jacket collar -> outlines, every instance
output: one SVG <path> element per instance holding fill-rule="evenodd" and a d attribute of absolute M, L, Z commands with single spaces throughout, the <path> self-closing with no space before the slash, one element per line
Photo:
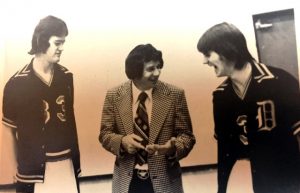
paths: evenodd
<path fill-rule="evenodd" d="M 153 101 L 151 122 L 150 126 L 149 143 L 154 143 L 158 135 L 167 116 L 169 110 L 172 103 L 172 99 L 170 94 L 171 92 L 169 87 L 164 83 L 159 80 L 153 89 L 152 95 Z M 116 105 L 119 111 L 124 128 L 126 133 L 129 134 L 133 133 L 133 128 L 134 128 L 133 124 L 132 109 L 132 85 L 131 81 L 128 81 L 121 85 L 117 91 Z"/>

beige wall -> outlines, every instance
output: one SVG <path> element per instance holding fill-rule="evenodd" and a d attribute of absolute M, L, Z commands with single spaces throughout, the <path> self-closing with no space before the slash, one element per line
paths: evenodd
<path fill-rule="evenodd" d="M 59 0 L 51 1 L 51 4 L 43 5 L 40 0 L 22 1 L 11 0 L 6 2 L 7 7 L 5 15 L 6 28 L 5 43 L 5 57 L 1 59 L 1 72 L 4 82 L 18 69 L 25 65 L 31 59 L 26 53 L 30 48 L 31 37 L 35 26 L 40 18 L 50 14 L 60 17 L 66 21 L 70 31 L 62 58 L 61 64 L 69 68 L 74 74 L 75 96 L 75 110 L 79 136 L 83 176 L 112 173 L 114 157 L 103 149 L 97 139 L 99 132 L 102 106 L 107 89 L 126 80 L 124 69 L 124 60 L 130 50 L 139 43 L 151 43 L 163 52 L 165 65 L 160 79 L 179 86 L 185 89 L 197 142 L 189 157 L 181 161 L 183 166 L 216 163 L 216 144 L 213 138 L 212 101 L 211 94 L 214 89 L 222 80 L 215 78 L 214 70 L 202 64 L 202 56 L 197 52 L 196 45 L 201 34 L 209 27 L 217 23 L 225 21 L 235 24 L 246 36 L 251 53 L 256 57 L 255 36 L 252 21 L 252 15 L 260 13 L 291 8 L 295 9 L 297 37 L 300 37 L 300 31 L 299 27 L 300 13 L 295 1 L 286 1 L 282 3 L 268 2 L 264 3 L 260 1 L 243 2 L 230 0 L 225 3 L 220 0 L 209 3 L 201 3 L 197 0 L 173 1 L 166 2 L 157 0 L 147 1 L 109 1 L 105 3 L 89 0 L 73 4 L 63 3 Z M 6 149 L 0 142 L 0 153 Z M 0 88 L 3 89 L 4 84 L 0 82 Z M 0 55 L 4 56 L 4 52 L 2 48 Z M 298 40 L 297 47 L 300 45 Z"/>
<path fill-rule="evenodd" d="M 3 77 L 4 69 L 5 60 L 4 53 L 4 37 L 2 33 L 0 31 L 0 90 L 0 98 L 1 96 L 0 105 L 0 109 L 2 109 L 2 102 L 3 94 L 2 89 L 3 91 L 3 87 L 4 75 Z M 2 155 L 3 149 L 5 146 L 2 142 L 3 141 L 2 134 L 2 126 L 0 123 L 0 183 L 1 185 L 1 180 L 4 177 L 2 173 L 3 173 L 3 169 L 1 169 L 5 167 L 1 167 L 3 162 L 4 158 Z M 2 118 L 2 110 L 0 110 L 1 112 L 0 114 Z"/>

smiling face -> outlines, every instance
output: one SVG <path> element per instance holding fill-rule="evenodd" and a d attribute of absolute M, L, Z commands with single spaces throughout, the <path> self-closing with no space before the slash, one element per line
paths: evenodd
<path fill-rule="evenodd" d="M 60 61 L 60 57 L 62 53 L 63 49 L 63 46 L 65 42 L 65 36 L 60 37 L 56 36 L 51 36 L 49 40 L 49 46 L 45 54 L 45 58 L 46 57 L 48 62 L 51 63 L 56 63 Z"/>
<path fill-rule="evenodd" d="M 215 71 L 217 77 L 221 77 L 226 76 L 230 77 L 232 73 L 234 70 L 234 66 L 232 62 L 230 62 L 223 57 L 216 53 L 217 52 L 211 51 L 208 55 L 204 55 L 204 60 L 203 64 L 207 64 L 209 66 L 214 67 Z"/>
<path fill-rule="evenodd" d="M 143 74 L 141 78 L 137 79 L 134 79 L 133 82 L 139 90 L 148 90 L 154 87 L 158 80 L 161 72 L 161 66 L 159 62 L 160 61 L 151 61 L 144 63 L 144 65 Z"/>

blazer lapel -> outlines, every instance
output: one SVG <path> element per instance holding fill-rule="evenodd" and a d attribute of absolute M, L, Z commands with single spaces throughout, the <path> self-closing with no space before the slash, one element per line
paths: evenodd
<path fill-rule="evenodd" d="M 152 99 L 153 99 L 153 103 L 151 121 L 150 126 L 149 143 L 155 143 L 155 141 L 159 133 L 166 118 L 169 108 L 170 110 L 171 101 L 170 92 L 168 88 L 162 82 L 158 81 L 156 86 L 153 90 Z"/>
<path fill-rule="evenodd" d="M 133 125 L 132 106 L 132 94 L 131 81 L 128 81 L 120 88 L 118 94 L 119 96 L 116 101 L 116 107 L 118 108 L 120 117 L 122 121 L 123 126 L 126 133 L 127 134 L 132 134 L 134 125 Z"/>

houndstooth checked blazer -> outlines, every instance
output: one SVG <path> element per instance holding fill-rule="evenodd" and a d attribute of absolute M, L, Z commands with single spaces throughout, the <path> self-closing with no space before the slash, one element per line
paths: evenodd
<path fill-rule="evenodd" d="M 175 162 L 170 162 L 165 155 L 149 155 L 148 160 L 149 172 L 155 193 L 179 193 L 183 192 L 181 173 L 181 169 L 179 164 L 179 160 L 187 156 L 192 149 L 195 142 L 195 138 L 192 131 L 192 126 L 188 109 L 184 92 L 183 90 L 169 84 L 158 81 L 153 90 L 152 96 L 153 100 L 153 106 L 150 126 L 149 143 L 165 144 L 171 137 L 175 136 L 176 140 L 177 158 Z M 132 113 L 132 94 L 131 81 L 128 81 L 120 86 L 112 89 L 108 91 L 105 100 L 102 114 L 101 127 L 99 138 L 100 142 L 105 149 L 116 155 L 116 159 L 114 168 L 112 188 L 114 193 L 127 193 L 128 191 L 132 176 L 135 162 L 135 156 L 127 153 L 120 155 L 121 137 L 133 133 L 134 129 Z"/>

